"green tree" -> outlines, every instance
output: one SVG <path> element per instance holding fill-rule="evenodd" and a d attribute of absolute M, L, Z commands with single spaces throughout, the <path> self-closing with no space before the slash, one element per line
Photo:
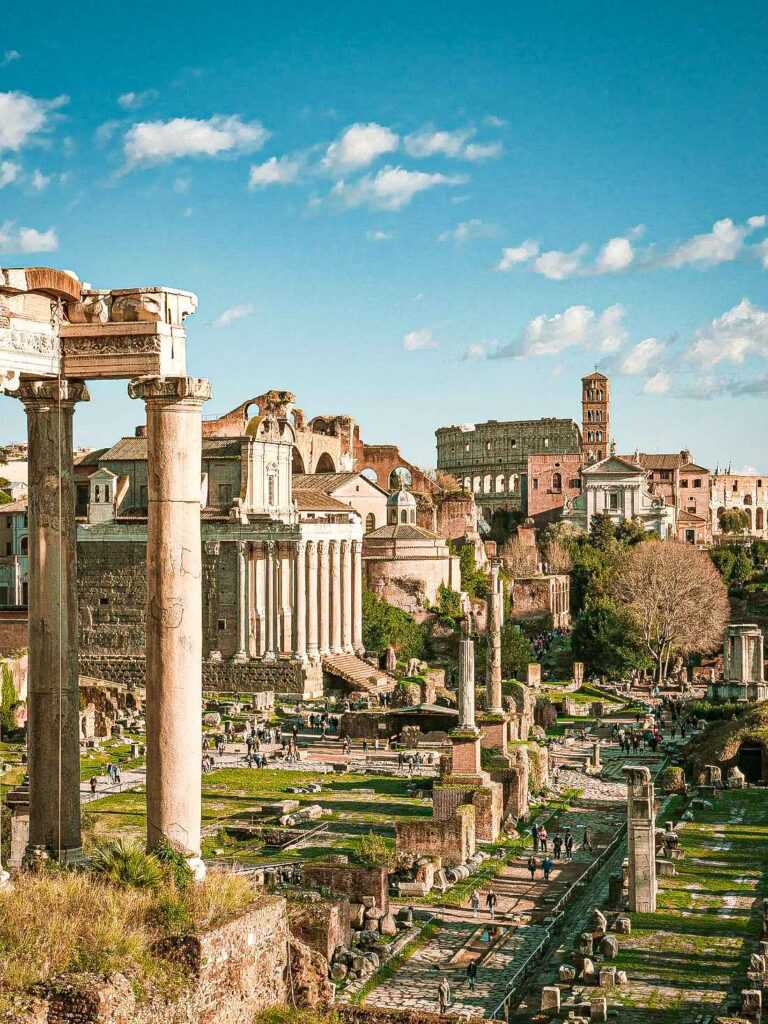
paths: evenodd
<path fill-rule="evenodd" d="M 0 724 L 3 736 L 7 735 L 13 728 L 11 712 L 17 700 L 11 669 L 7 662 L 2 662 L 0 666 Z"/>
<path fill-rule="evenodd" d="M 461 595 L 443 584 L 440 584 L 437 595 L 437 606 L 439 613 L 443 616 L 449 616 L 455 619 L 461 617 Z"/>
<path fill-rule="evenodd" d="M 726 534 L 737 533 L 743 533 L 749 529 L 749 518 L 746 512 L 740 509 L 733 508 L 723 511 L 719 516 L 719 523 L 721 531 Z"/>
<path fill-rule="evenodd" d="M 530 643 L 515 624 L 508 622 L 502 627 L 501 642 L 502 675 L 504 679 L 525 679 L 528 662 L 534 661 L 533 651 Z"/>
<path fill-rule="evenodd" d="M 474 547 L 470 544 L 463 544 L 459 550 L 461 585 L 462 590 L 471 597 L 484 598 L 487 593 L 487 580 L 485 576 L 476 564 Z"/>
<path fill-rule="evenodd" d="M 572 546 L 571 597 L 571 606 L 572 614 L 576 615 L 586 607 L 588 603 L 606 596 L 609 592 L 617 563 L 620 548 L 614 543 L 606 550 L 594 546 L 587 540 Z"/>
<path fill-rule="evenodd" d="M 397 650 L 403 660 L 423 657 L 426 641 L 426 629 L 403 611 L 389 604 L 370 591 L 364 591 L 362 596 L 363 614 L 363 641 L 365 649 L 380 655 L 391 645 Z"/>
<path fill-rule="evenodd" d="M 768 541 L 759 539 L 752 542 L 751 550 L 752 558 L 755 566 L 764 566 L 768 561 Z"/>
<path fill-rule="evenodd" d="M 629 612 L 619 607 L 609 598 L 601 598 L 589 604 L 577 617 L 571 638 L 572 651 L 575 659 L 583 661 L 589 670 L 614 677 L 623 675 L 631 669 L 646 667 L 650 662 L 643 649 L 642 640 L 637 626 Z"/>
<path fill-rule="evenodd" d="M 754 566 L 749 551 L 745 548 L 740 546 L 737 551 L 735 556 L 732 573 L 732 579 L 735 584 L 742 585 L 749 581 L 754 573 Z"/>
<path fill-rule="evenodd" d="M 592 517 L 590 528 L 589 538 L 592 545 L 599 550 L 605 551 L 609 549 L 616 538 L 616 530 L 611 516 L 607 513 L 598 513 Z"/>
<path fill-rule="evenodd" d="M 709 552 L 711 559 L 719 571 L 723 579 L 726 583 L 730 583 L 732 579 L 736 555 L 735 549 L 733 545 L 722 545 L 711 548 Z"/>
<path fill-rule="evenodd" d="M 615 528 L 615 537 L 619 542 L 630 546 L 653 538 L 655 535 L 647 533 L 639 519 L 633 518 L 622 520 Z"/>

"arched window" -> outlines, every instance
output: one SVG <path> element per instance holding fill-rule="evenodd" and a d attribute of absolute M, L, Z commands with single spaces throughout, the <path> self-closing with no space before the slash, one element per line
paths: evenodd
<path fill-rule="evenodd" d="M 408 510 L 404 507 L 400 512 L 400 522 L 406 524 L 408 521 Z"/>
<path fill-rule="evenodd" d="M 747 518 L 748 528 L 751 532 L 752 528 L 752 512 L 750 508 L 744 508 L 744 512 Z"/>
<path fill-rule="evenodd" d="M 479 493 L 481 489 L 481 479 L 478 475 L 473 478 L 472 489 L 474 493 Z"/>
<path fill-rule="evenodd" d="M 509 478 L 509 483 L 508 487 L 509 489 L 509 493 L 515 493 L 516 489 L 517 481 L 517 476 L 513 473 Z"/>
<path fill-rule="evenodd" d="M 758 530 L 764 530 L 764 511 L 762 507 L 757 507 L 755 514 L 755 528 Z"/>
<path fill-rule="evenodd" d="M 28 553 L 28 538 L 29 537 L 25 536 L 21 538 L 20 546 L 21 554 L 26 556 Z"/>
<path fill-rule="evenodd" d="M 367 533 L 371 532 L 376 529 L 376 522 L 374 513 L 371 512 L 367 514 L 365 521 L 365 532 Z"/>
<path fill-rule="evenodd" d="M 598 442 L 602 442 L 603 438 L 602 431 L 597 431 L 596 436 L 597 443 Z"/>
<path fill-rule="evenodd" d="M 491 474 L 486 474 L 484 478 L 483 485 L 483 490 L 485 494 L 491 493 Z"/>
<path fill-rule="evenodd" d="M 745 495 L 743 500 L 745 505 L 752 505 L 753 501 L 752 497 L 750 494 L 746 494 L 748 495 Z"/>
<path fill-rule="evenodd" d="M 555 491 L 561 491 L 562 487 L 562 478 L 560 472 L 554 472 L 552 479 L 552 489 Z"/>
<path fill-rule="evenodd" d="M 268 480 L 268 506 L 273 507 L 276 503 L 276 481 L 274 475 L 269 475 Z"/>
<path fill-rule="evenodd" d="M 503 474 L 501 474 L 496 476 L 495 487 L 496 493 L 503 493 L 505 489 L 505 478 Z"/>
<path fill-rule="evenodd" d="M 465 477 L 463 482 L 463 486 L 465 491 L 469 492 L 471 488 L 471 481 L 470 477 Z"/>

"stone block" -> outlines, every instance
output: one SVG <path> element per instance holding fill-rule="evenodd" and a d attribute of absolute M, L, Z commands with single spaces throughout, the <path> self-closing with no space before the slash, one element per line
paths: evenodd
<path fill-rule="evenodd" d="M 593 984 L 596 980 L 596 968 L 590 957 L 584 957 L 581 966 L 581 980 L 586 984 Z"/>
<path fill-rule="evenodd" d="M 616 981 L 616 971 L 614 967 L 604 966 L 600 968 L 598 976 L 598 987 L 607 989 L 615 987 Z"/>
<path fill-rule="evenodd" d="M 602 938 L 599 948 L 601 954 L 608 959 L 614 959 L 618 953 L 619 945 L 617 940 L 614 935 L 607 935 Z"/>
<path fill-rule="evenodd" d="M 625 915 L 620 915 L 616 920 L 614 926 L 616 932 L 620 934 L 631 935 L 631 919 Z"/>
<path fill-rule="evenodd" d="M 541 993 L 540 1009 L 542 1013 L 553 1015 L 559 1015 L 561 1003 L 560 994 L 560 989 L 556 986 L 544 986 Z"/>
<path fill-rule="evenodd" d="M 569 964 L 561 964 L 558 971 L 558 978 L 560 982 L 568 984 L 575 981 L 577 972 L 575 967 Z"/>
<path fill-rule="evenodd" d="M 741 991 L 741 1016 L 749 1021 L 760 1022 L 762 1014 L 762 994 L 761 990 L 755 989 L 750 990 L 746 989 Z"/>
<path fill-rule="evenodd" d="M 603 997 L 591 1000 L 590 1005 L 590 1021 L 598 1022 L 598 1024 L 604 1024 L 608 1021 L 607 1000 Z"/>

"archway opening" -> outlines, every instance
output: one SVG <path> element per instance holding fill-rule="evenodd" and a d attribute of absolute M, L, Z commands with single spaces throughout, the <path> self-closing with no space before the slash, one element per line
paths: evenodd
<path fill-rule="evenodd" d="M 745 742 L 740 746 L 737 757 L 737 765 L 744 775 L 748 782 L 755 783 L 762 781 L 764 749 L 760 744 Z"/>
<path fill-rule="evenodd" d="M 319 458 L 315 468 L 316 473 L 336 472 L 336 468 L 330 455 L 326 452 L 323 452 Z"/>
<path fill-rule="evenodd" d="M 378 483 L 378 475 L 374 469 L 370 467 L 365 467 L 359 474 L 368 480 L 373 483 Z"/>
<path fill-rule="evenodd" d="M 390 490 L 398 490 L 404 487 L 412 487 L 412 475 L 406 467 L 398 466 L 390 473 L 389 484 Z"/>
<path fill-rule="evenodd" d="M 298 448 L 294 447 L 292 453 L 292 470 L 293 474 L 303 474 L 306 472 L 302 456 Z"/>

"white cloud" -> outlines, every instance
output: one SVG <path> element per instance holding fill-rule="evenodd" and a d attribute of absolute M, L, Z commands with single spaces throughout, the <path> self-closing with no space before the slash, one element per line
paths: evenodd
<path fill-rule="evenodd" d="M 595 273 L 616 273 L 627 269 L 634 260 L 634 252 L 629 238 L 623 237 L 613 237 L 605 244 L 598 256 L 595 267 Z"/>
<path fill-rule="evenodd" d="M 496 226 L 475 218 L 458 224 L 455 228 L 442 232 L 438 237 L 439 241 L 443 242 L 452 240 L 459 243 L 496 236 L 498 230 Z"/>
<path fill-rule="evenodd" d="M 434 337 L 430 328 L 424 328 L 407 333 L 403 338 L 403 348 L 407 351 L 412 351 L 430 349 L 435 349 L 439 347 L 438 342 Z"/>
<path fill-rule="evenodd" d="M 398 211 L 408 204 L 417 193 L 439 186 L 453 186 L 463 184 L 466 179 L 458 176 L 449 176 L 439 173 L 412 172 L 399 167 L 386 166 L 374 176 L 366 175 L 349 185 L 343 180 L 337 182 L 330 194 L 346 206 L 351 208 L 365 205 L 373 209 L 391 211 Z"/>
<path fill-rule="evenodd" d="M 12 161 L 0 161 L 0 188 L 3 188 L 17 180 L 21 168 L 18 164 Z"/>
<path fill-rule="evenodd" d="M 467 145 L 464 149 L 462 155 L 464 159 L 474 162 L 480 162 L 487 159 L 494 159 L 501 156 L 504 150 L 503 143 L 499 142 L 494 142 L 490 143 L 472 143 Z"/>
<path fill-rule="evenodd" d="M 21 54 L 18 50 L 10 49 L 4 52 L 2 60 L 0 60 L 0 67 L 6 66 L 15 61 L 21 59 Z"/>
<path fill-rule="evenodd" d="M 462 360 L 467 361 L 473 361 L 482 360 L 493 356 L 499 348 L 497 340 L 490 341 L 483 341 L 469 344 L 465 349 L 462 355 Z"/>
<path fill-rule="evenodd" d="M 583 260 L 589 248 L 585 243 L 570 252 L 555 250 L 545 252 L 538 256 L 533 265 L 535 271 L 552 280 L 561 280 L 577 275 L 583 268 Z"/>
<path fill-rule="evenodd" d="M 677 268 L 688 265 L 707 267 L 734 260 L 742 250 L 745 238 L 753 231 L 766 225 L 764 215 L 749 218 L 745 225 L 739 225 L 729 218 L 724 218 L 715 222 L 710 232 L 694 236 L 671 250 L 661 261 L 663 265 Z"/>
<path fill-rule="evenodd" d="M 661 370 L 645 380 L 643 388 L 643 393 L 658 395 L 665 394 L 670 390 L 671 382 L 671 378 L 669 374 Z"/>
<path fill-rule="evenodd" d="M 53 177 L 44 175 L 38 168 L 33 173 L 30 182 L 32 188 L 36 191 L 43 191 L 50 183 Z"/>
<path fill-rule="evenodd" d="M 451 157 L 461 157 L 465 144 L 474 133 L 471 129 L 466 129 L 454 131 L 435 131 L 426 129 L 407 135 L 404 140 L 404 148 L 409 155 L 416 158 L 422 158 L 440 155 Z"/>
<path fill-rule="evenodd" d="M 173 187 L 173 191 L 178 194 L 184 194 L 188 192 L 191 184 L 190 178 L 179 176 L 174 180 Z"/>
<path fill-rule="evenodd" d="M 159 94 L 156 89 L 149 89 L 141 92 L 137 92 L 129 91 L 119 96 L 117 102 L 122 109 L 132 111 L 137 110 L 158 98 Z"/>
<path fill-rule="evenodd" d="M 58 247 L 58 238 L 53 228 L 43 232 L 33 228 L 22 227 L 17 230 L 13 222 L 6 222 L 0 226 L 0 252 L 20 253 L 54 252 Z"/>
<path fill-rule="evenodd" d="M 395 151 L 399 145 L 399 136 L 387 127 L 372 122 L 367 124 L 357 123 L 347 128 L 336 141 L 328 146 L 323 162 L 324 166 L 333 173 L 340 173 L 366 167 L 383 154 Z"/>
<path fill-rule="evenodd" d="M 757 245 L 749 248 L 755 251 L 755 254 L 760 260 L 764 269 L 768 270 L 768 239 L 765 239 Z"/>
<path fill-rule="evenodd" d="M 248 185 L 249 189 L 264 187 L 271 185 L 284 185 L 294 183 L 298 178 L 301 168 L 300 160 L 287 157 L 278 158 L 273 156 L 260 165 L 251 165 Z"/>
<path fill-rule="evenodd" d="M 511 269 L 530 260 L 539 253 L 539 243 L 534 240 L 529 240 L 524 241 L 520 246 L 507 248 L 502 249 L 502 256 L 496 267 L 497 271 L 506 271 Z"/>
<path fill-rule="evenodd" d="M 366 237 L 371 241 L 383 241 L 390 240 L 394 237 L 394 233 L 376 229 L 367 231 Z"/>
<path fill-rule="evenodd" d="M 754 305 L 745 298 L 721 316 L 712 320 L 710 325 L 697 331 L 695 339 L 688 353 L 689 357 L 706 367 L 712 367 L 722 362 L 741 364 L 748 354 L 753 353 L 768 359 L 768 311 Z"/>
<path fill-rule="evenodd" d="M 483 120 L 486 125 L 493 127 L 504 127 L 508 122 L 502 118 L 495 115 L 487 115 Z"/>
<path fill-rule="evenodd" d="M 127 170 L 140 166 L 157 164 L 184 157 L 197 156 L 216 156 L 227 153 L 246 153 L 260 148 L 270 135 L 259 121 L 244 122 L 238 115 L 215 115 L 206 120 L 183 118 L 175 118 L 168 121 L 141 122 L 133 125 L 125 135 L 123 145 Z"/>
<path fill-rule="evenodd" d="M 0 152 L 4 149 L 18 151 L 40 134 L 50 129 L 53 112 L 69 102 L 69 98 L 63 95 L 51 100 L 37 99 L 24 93 L 14 91 L 0 93 Z"/>
<path fill-rule="evenodd" d="M 575 347 L 609 353 L 618 350 L 626 341 L 626 330 L 623 323 L 624 309 L 620 304 L 608 307 L 600 314 L 583 305 L 575 305 L 554 316 L 541 315 L 531 320 L 524 329 L 518 342 L 503 347 L 494 354 L 497 358 L 523 355 L 538 356 L 558 355 L 565 350 Z"/>
<path fill-rule="evenodd" d="M 217 328 L 224 328 L 228 327 L 233 323 L 255 313 L 255 307 L 251 304 L 238 304 L 224 310 L 213 322 L 213 326 Z"/>
<path fill-rule="evenodd" d="M 634 345 L 621 363 L 621 372 L 630 375 L 638 375 L 647 372 L 655 361 L 661 358 L 665 350 L 665 344 L 651 337 Z"/>

